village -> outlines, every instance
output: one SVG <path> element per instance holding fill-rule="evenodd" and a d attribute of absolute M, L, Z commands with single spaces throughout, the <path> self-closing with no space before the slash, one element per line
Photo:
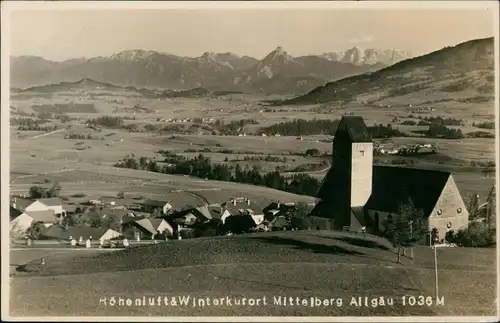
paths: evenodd
<path fill-rule="evenodd" d="M 12 239 L 23 240 L 22 244 L 32 246 L 36 244 L 59 243 L 75 246 L 86 246 L 112 247 L 126 246 L 130 244 L 155 243 L 159 241 L 178 240 L 205 236 L 228 235 L 241 233 L 304 229 L 311 229 L 305 217 L 313 206 L 305 203 L 284 202 L 273 202 L 263 208 L 246 197 L 237 197 L 218 203 L 199 206 L 184 206 L 178 210 L 171 202 L 147 199 L 128 198 L 119 193 L 115 199 L 107 197 L 85 201 L 78 204 L 66 202 L 60 197 L 32 199 L 25 196 L 12 196 L 10 208 L 10 230 Z"/>

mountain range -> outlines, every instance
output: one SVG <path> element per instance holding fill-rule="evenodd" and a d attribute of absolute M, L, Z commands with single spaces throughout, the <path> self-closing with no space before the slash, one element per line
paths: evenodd
<path fill-rule="evenodd" d="M 24 88 L 63 82 L 75 82 L 85 78 L 122 86 L 133 86 L 139 88 L 181 90 L 203 87 L 212 91 L 237 91 L 282 94 L 303 94 L 324 83 L 363 73 L 375 71 L 410 57 L 410 53 L 402 51 L 352 48 L 344 52 L 294 57 L 280 46 L 260 60 L 249 56 L 239 56 L 233 53 L 220 53 L 206 52 L 198 57 L 185 57 L 153 51 L 137 50 L 128 50 L 106 57 L 96 57 L 88 59 L 72 59 L 61 62 L 50 61 L 37 56 L 23 56 L 11 57 L 11 87 Z"/>
<path fill-rule="evenodd" d="M 391 100 L 397 97 L 400 102 L 402 97 L 406 97 L 403 102 L 409 103 L 413 100 L 450 100 L 473 103 L 490 103 L 494 97 L 494 43 L 493 38 L 483 38 L 469 41 L 441 49 L 425 55 L 405 60 L 374 72 L 358 75 L 327 83 L 312 90 L 306 94 L 287 100 L 274 102 L 278 105 L 311 104 L 334 102 L 349 102 L 354 100 L 372 103 Z"/>

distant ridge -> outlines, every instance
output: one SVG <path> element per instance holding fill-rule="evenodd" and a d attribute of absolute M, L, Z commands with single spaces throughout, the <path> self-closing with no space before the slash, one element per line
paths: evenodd
<path fill-rule="evenodd" d="M 144 97 L 167 98 L 188 98 L 214 96 L 220 96 L 232 94 L 240 94 L 243 92 L 235 91 L 217 91 L 213 92 L 203 88 L 196 88 L 185 90 L 176 91 L 174 90 L 154 90 L 141 88 L 141 90 L 132 86 L 120 86 L 109 83 L 100 82 L 87 78 L 86 78 L 73 82 L 62 82 L 54 84 L 50 84 L 39 86 L 31 87 L 24 89 L 12 88 L 10 92 L 19 94 L 28 93 L 48 93 L 52 94 L 62 92 L 81 90 L 85 90 L 85 93 L 89 94 L 93 91 L 106 91 L 133 92 Z"/>
<path fill-rule="evenodd" d="M 372 73 L 358 75 L 327 83 L 314 89 L 307 94 L 288 100 L 276 102 L 277 105 L 310 104 L 325 103 L 335 101 L 349 101 L 354 100 L 356 96 L 371 93 L 380 98 L 407 94 L 420 91 L 439 91 L 456 94 L 461 91 L 476 89 L 479 95 L 493 95 L 494 43 L 492 38 L 485 38 L 465 42 L 452 47 L 448 47 L 417 57 L 405 60 Z M 470 75 L 466 73 L 478 73 L 478 75 Z"/>
<path fill-rule="evenodd" d="M 40 57 L 30 56 L 11 57 L 11 85 L 17 88 L 27 88 L 63 82 L 75 82 L 82 79 L 89 79 L 108 84 L 114 84 L 122 86 L 132 86 L 137 88 L 185 90 L 196 88 L 203 88 L 213 91 L 240 91 L 266 93 L 299 94 L 304 93 L 326 82 L 379 69 L 397 61 L 384 59 L 384 63 L 377 61 L 377 57 L 365 55 L 368 59 L 343 59 L 339 61 L 332 59 L 331 55 L 324 54 L 293 57 L 283 48 L 279 46 L 261 60 L 247 56 L 239 56 L 231 52 L 220 53 L 206 52 L 198 57 L 183 57 L 165 53 L 137 49 L 123 51 L 107 57 L 80 58 L 57 62 L 46 60 Z"/>

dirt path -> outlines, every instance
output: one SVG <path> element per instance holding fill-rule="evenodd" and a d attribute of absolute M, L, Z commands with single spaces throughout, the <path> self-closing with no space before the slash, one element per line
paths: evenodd
<path fill-rule="evenodd" d="M 208 200 L 206 198 L 199 194 L 192 191 L 183 191 L 195 197 L 200 199 L 201 200 L 206 204 L 210 204 Z"/>
<path fill-rule="evenodd" d="M 56 133 L 67 129 L 60 129 L 50 132 L 38 135 L 28 138 L 29 139 L 34 139 L 45 136 Z"/>

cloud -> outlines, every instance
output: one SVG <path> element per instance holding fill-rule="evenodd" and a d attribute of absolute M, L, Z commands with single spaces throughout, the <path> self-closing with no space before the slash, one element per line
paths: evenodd
<path fill-rule="evenodd" d="M 368 43 L 373 42 L 376 40 L 375 36 L 371 35 L 362 35 L 357 37 L 349 39 L 349 41 L 352 43 Z"/>

